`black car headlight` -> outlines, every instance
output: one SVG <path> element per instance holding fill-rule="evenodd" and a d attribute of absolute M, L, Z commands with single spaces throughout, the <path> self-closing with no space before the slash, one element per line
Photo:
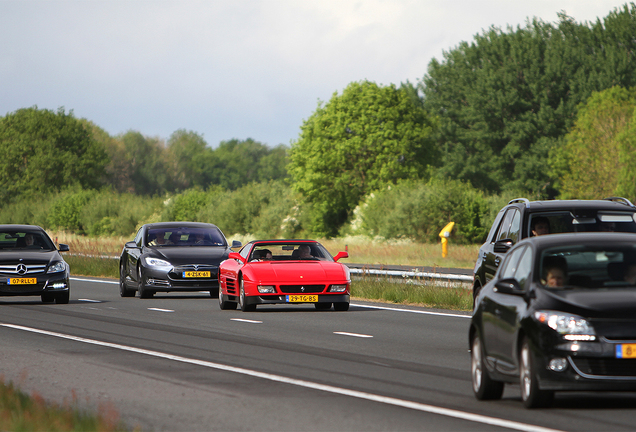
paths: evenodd
<path fill-rule="evenodd" d="M 170 268 L 173 266 L 169 262 L 164 260 L 152 257 L 144 257 L 144 260 L 147 266 L 151 267 L 160 268 Z"/>
<path fill-rule="evenodd" d="M 62 261 L 58 261 L 60 262 L 56 262 L 49 266 L 47 273 L 53 273 L 62 272 L 66 270 L 66 267 L 64 262 Z"/>
<path fill-rule="evenodd" d="M 594 328 L 586 319 L 580 316 L 557 311 L 547 311 L 543 310 L 534 312 L 534 316 L 537 321 L 548 326 L 563 336 L 564 339 L 570 341 L 594 341 L 596 337 Z"/>

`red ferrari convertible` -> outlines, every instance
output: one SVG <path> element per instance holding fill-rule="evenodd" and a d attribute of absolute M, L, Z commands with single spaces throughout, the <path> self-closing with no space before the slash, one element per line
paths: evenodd
<path fill-rule="evenodd" d="M 318 310 L 328 310 L 333 306 L 336 311 L 345 311 L 349 310 L 351 277 L 348 267 L 336 261 L 348 257 L 348 252 L 340 252 L 334 257 L 318 242 L 311 240 L 259 240 L 248 243 L 237 253 L 229 253 L 229 259 L 222 262 L 219 268 L 219 305 L 222 310 L 235 309 L 239 305 L 242 311 L 255 311 L 257 304 L 313 303 Z"/>

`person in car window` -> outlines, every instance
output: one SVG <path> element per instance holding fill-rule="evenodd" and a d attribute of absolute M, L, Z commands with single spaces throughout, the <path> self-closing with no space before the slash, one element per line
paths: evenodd
<path fill-rule="evenodd" d="M 544 263 L 544 277 L 542 281 L 543 284 L 549 287 L 563 287 L 565 284 L 567 276 L 567 264 L 564 258 L 560 257 L 548 257 Z"/>
<path fill-rule="evenodd" d="M 549 221 L 546 217 L 537 217 L 532 219 L 531 231 L 533 236 L 538 236 L 548 234 L 550 233 L 550 226 Z"/>

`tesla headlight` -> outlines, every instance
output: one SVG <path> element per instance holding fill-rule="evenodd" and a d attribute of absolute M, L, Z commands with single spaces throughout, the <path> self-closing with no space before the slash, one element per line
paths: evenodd
<path fill-rule="evenodd" d="M 595 331 L 591 324 L 581 316 L 555 311 L 536 311 L 534 314 L 535 319 L 541 323 L 545 324 L 569 340 L 595 340 Z"/>
<path fill-rule="evenodd" d="M 48 269 L 47 273 L 52 273 L 61 272 L 65 271 L 66 268 L 64 262 L 60 261 L 59 262 L 53 263 Z"/>
<path fill-rule="evenodd" d="M 150 257 L 145 257 L 144 259 L 147 265 L 151 267 L 172 267 L 172 265 L 168 262 L 164 260 L 156 258 Z"/>

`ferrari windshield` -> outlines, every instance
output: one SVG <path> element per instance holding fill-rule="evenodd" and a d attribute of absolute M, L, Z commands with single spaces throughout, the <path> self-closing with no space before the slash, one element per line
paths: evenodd
<path fill-rule="evenodd" d="M 589 288 L 614 287 L 636 287 L 636 246 L 614 246 L 606 244 L 601 246 L 575 245 L 549 249 L 543 253 L 541 263 L 541 282 L 548 287 L 559 287 L 563 286 Z"/>
<path fill-rule="evenodd" d="M 256 243 L 250 253 L 248 261 L 286 261 L 309 260 L 333 261 L 332 257 L 329 253 L 323 246 L 316 242 L 290 242 L 288 243 Z"/>
<path fill-rule="evenodd" d="M 227 243 L 221 231 L 216 228 L 180 227 L 172 227 L 170 228 L 152 228 L 147 231 L 145 242 L 147 246 L 155 246 L 159 247 L 166 246 L 226 246 Z"/>
<path fill-rule="evenodd" d="M 5 251 L 3 252 L 19 249 L 30 249 L 51 251 L 56 249 L 49 237 L 43 231 L 5 231 L 0 233 L 0 252 Z"/>

